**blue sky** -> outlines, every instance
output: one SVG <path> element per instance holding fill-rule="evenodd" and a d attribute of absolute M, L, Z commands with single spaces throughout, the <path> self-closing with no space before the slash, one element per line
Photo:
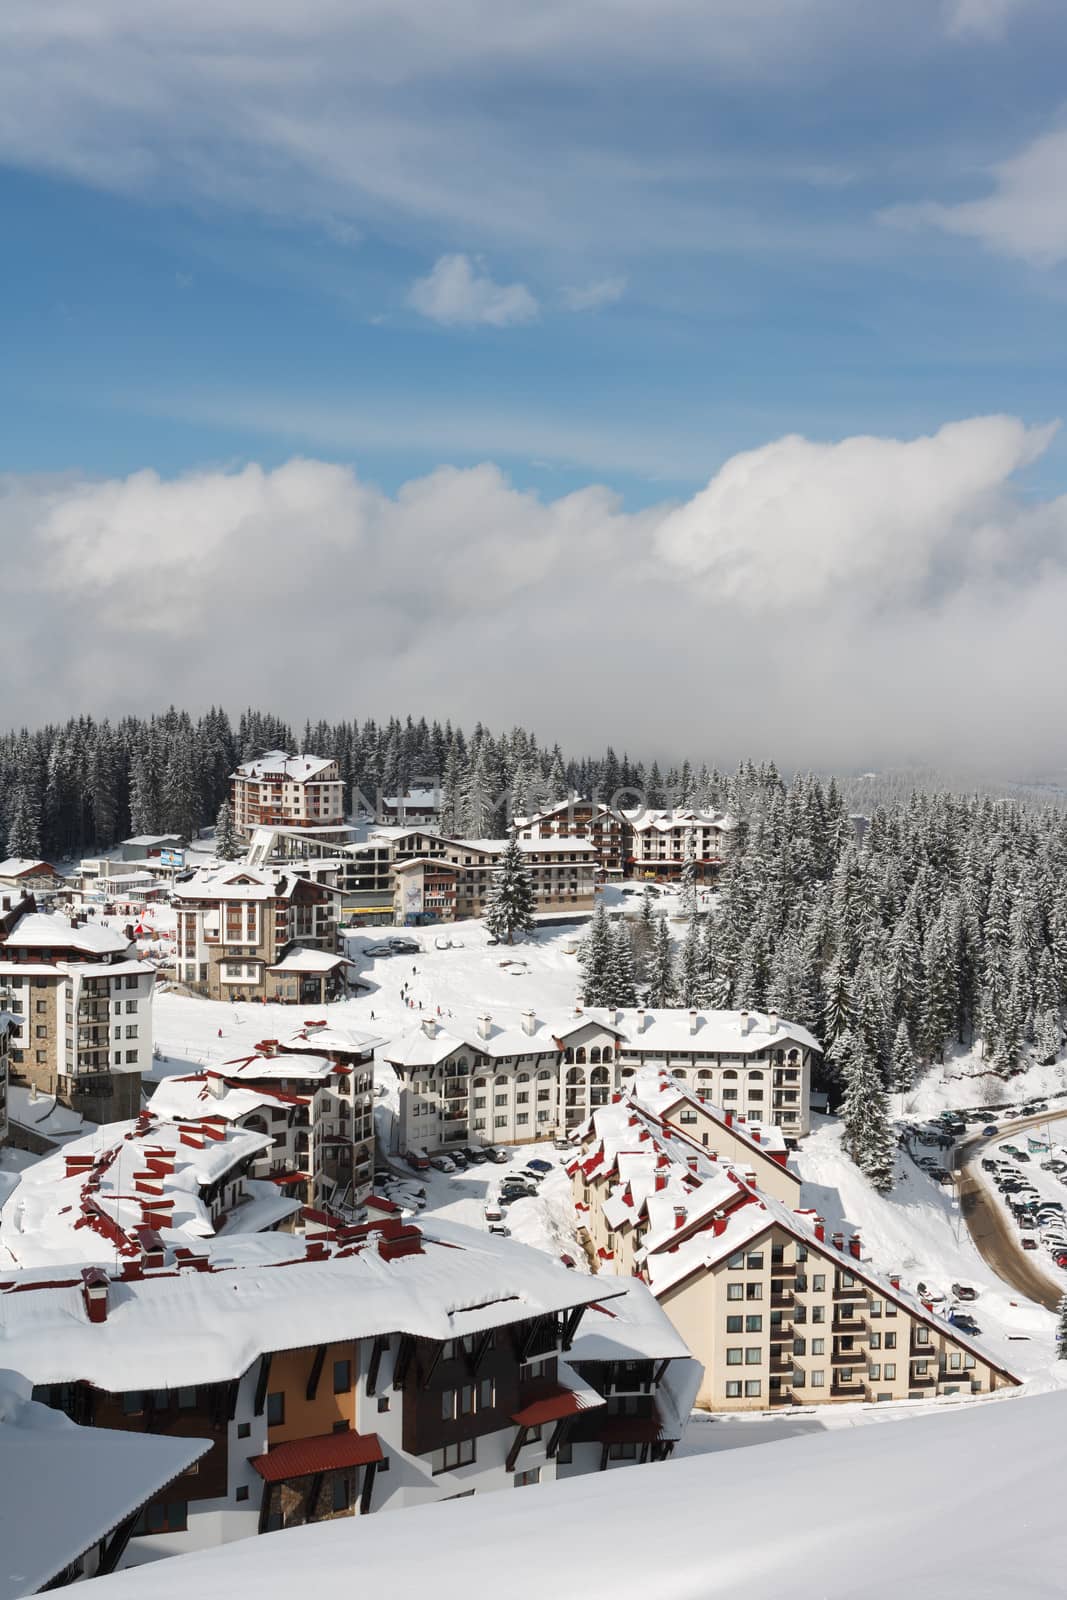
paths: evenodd
<path fill-rule="evenodd" d="M 5 0 L 0 9 L 0 197 L 4 246 L 0 376 L 0 555 L 6 575 L 0 677 L 17 688 L 14 720 L 186 704 L 269 704 L 292 717 L 407 713 L 528 725 L 581 750 L 611 742 L 663 758 L 773 756 L 785 765 L 922 761 L 1031 778 L 1067 765 L 1059 692 L 1067 669 L 1067 463 L 1062 366 L 1067 322 L 1067 121 L 1061 0 L 397 0 Z M 235 607 L 251 621 L 233 647 Z"/>
<path fill-rule="evenodd" d="M 954 418 L 999 411 L 1045 421 L 1062 410 L 1062 349 L 1067 320 L 1066 238 L 1049 259 L 1012 235 L 1010 216 L 969 237 L 932 221 L 886 221 L 890 208 L 957 205 L 995 190 L 994 168 L 1061 127 L 1063 15 L 1042 0 L 886 7 L 801 0 L 649 7 L 581 3 L 532 42 L 508 3 L 481 40 L 482 4 L 459 5 L 444 45 L 429 6 L 404 0 L 411 45 L 373 6 L 313 4 L 295 40 L 270 5 L 189 6 L 183 23 L 118 0 L 78 0 L 98 25 L 71 39 L 62 14 L 19 31 L 22 69 L 0 142 L 5 268 L 0 466 L 11 471 L 123 474 L 149 464 L 165 474 L 246 458 L 276 464 L 298 451 L 348 461 L 388 488 L 440 462 L 499 461 L 518 484 L 553 494 L 591 479 L 612 484 L 635 506 L 693 490 L 730 454 L 793 431 L 824 440 L 865 432 L 910 436 Z M 412 304 L 412 285 L 458 254 L 496 287 L 523 285 L 537 310 L 513 321 L 441 323 Z M 1059 486 L 1064 450 L 1054 444 L 1037 469 L 1041 486 Z M 603 305 L 567 310 L 567 295 L 591 289 Z M 1044 203 L 1067 212 L 1067 179 Z M 252 56 L 260 69 L 246 85 L 236 65 Z M 0 29 L 20 29 L 19 0 Z M 370 38 L 372 60 L 346 64 Z"/>

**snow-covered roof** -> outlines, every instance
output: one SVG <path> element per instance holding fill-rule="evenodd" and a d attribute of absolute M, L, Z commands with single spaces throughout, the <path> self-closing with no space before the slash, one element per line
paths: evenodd
<path fill-rule="evenodd" d="M 667 833 L 677 828 L 689 829 L 712 828 L 722 832 L 736 831 L 738 822 L 727 813 L 709 813 L 685 808 L 679 809 L 654 809 L 624 810 L 621 814 L 633 831 L 640 833 L 647 832 Z"/>
<path fill-rule="evenodd" d="M 298 883 L 313 882 L 281 868 L 249 867 L 240 861 L 216 866 L 201 867 L 187 882 L 175 884 L 173 894 L 177 900 L 260 901 L 289 897 Z"/>
<path fill-rule="evenodd" d="M 382 1051 L 383 1058 L 391 1065 L 409 1067 L 414 1066 L 433 1065 L 444 1060 L 458 1049 L 472 1049 L 473 1047 L 464 1036 L 454 1033 L 438 1024 L 431 1035 L 419 1024 L 389 1042 Z"/>
<path fill-rule="evenodd" d="M 43 871 L 56 877 L 60 877 L 55 868 L 48 862 L 31 858 L 11 857 L 0 862 L 0 878 L 9 879 L 16 879 L 37 874 Z"/>
<path fill-rule="evenodd" d="M 394 808 L 401 804 L 407 809 L 431 809 L 436 810 L 441 800 L 441 791 L 436 789 L 414 788 L 402 796 L 389 796 L 383 797 L 382 805 Z"/>
<path fill-rule="evenodd" d="M 122 934 L 103 924 L 92 921 L 83 921 L 77 926 L 72 925 L 70 919 L 60 913 L 26 912 L 6 937 L 6 943 L 9 948 L 51 949 L 55 950 L 72 949 L 100 955 L 123 953 L 130 949 L 130 941 Z"/>
<path fill-rule="evenodd" d="M 657 1360 L 691 1358 L 691 1352 L 647 1285 L 638 1278 L 619 1279 L 624 1286 L 624 1293 L 604 1303 L 590 1306 L 584 1315 L 570 1352 L 570 1359 L 575 1362 L 594 1361 L 623 1361 L 644 1358 Z"/>
<path fill-rule="evenodd" d="M 275 972 L 329 973 L 341 966 L 353 964 L 348 958 L 310 947 L 296 945 L 289 948 L 280 961 L 271 966 L 268 970 Z"/>
<path fill-rule="evenodd" d="M 139 1387 L 166 1388 L 229 1381 L 243 1374 L 262 1353 L 396 1333 L 444 1341 L 614 1298 L 626 1285 L 573 1272 L 538 1250 L 436 1218 L 419 1226 L 382 1222 L 363 1232 L 361 1247 L 259 1234 L 240 1240 L 244 1265 L 223 1268 L 215 1255 L 206 1270 L 165 1271 L 109 1281 L 107 1321 L 95 1326 L 87 1322 L 80 1276 L 60 1285 L 26 1272 L 0 1281 L 0 1365 L 11 1365 L 38 1384 L 83 1380 L 112 1393 Z M 412 1253 L 379 1252 L 375 1242 L 393 1228 L 416 1246 Z"/>
<path fill-rule="evenodd" d="M 165 1243 L 179 1244 L 213 1235 L 214 1223 L 200 1195 L 201 1188 L 215 1183 L 243 1161 L 271 1148 L 272 1137 L 216 1122 L 207 1131 L 202 1122 L 180 1124 L 146 1112 L 137 1120 L 107 1124 L 64 1144 L 63 1149 L 27 1168 L 0 1215 L 0 1268 L 11 1262 L 23 1267 L 69 1264 L 113 1264 L 118 1254 L 137 1259 L 141 1251 L 134 1232 L 145 1225 L 154 1202 L 166 1221 L 155 1223 Z M 198 1113 L 201 1120 L 211 1112 L 209 1106 Z"/>
<path fill-rule="evenodd" d="M 279 1043 L 285 1051 L 326 1051 L 341 1055 L 360 1056 L 367 1055 L 385 1042 L 381 1036 L 346 1027 L 309 1022 Z"/>
<path fill-rule="evenodd" d="M 730 1112 L 692 1092 L 683 1081 L 654 1068 L 641 1068 L 636 1073 L 627 1097 L 661 1118 L 676 1123 L 681 1110 L 689 1108 L 717 1123 L 725 1134 L 731 1134 L 749 1149 L 754 1160 L 769 1159 L 799 1182 L 799 1175 L 791 1171 L 780 1158 L 785 1156 L 788 1148 L 783 1130 L 775 1124 L 768 1124 L 757 1119 Z"/>
<path fill-rule="evenodd" d="M 0 1373 L 0 1568 L 0 1600 L 14 1600 L 37 1592 L 184 1472 L 211 1447 L 211 1439 L 177 1438 L 76 1425 L 62 1413 L 30 1399 L 30 1384 L 11 1372 Z"/>
<path fill-rule="evenodd" d="M 249 779 L 271 779 L 280 776 L 287 782 L 300 783 L 322 778 L 323 774 L 336 765 L 332 759 L 305 755 L 300 757 L 277 749 L 239 765 L 232 776 Z"/>

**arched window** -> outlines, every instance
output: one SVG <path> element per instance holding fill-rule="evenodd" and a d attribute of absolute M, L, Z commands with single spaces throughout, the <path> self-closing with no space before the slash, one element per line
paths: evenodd
<path fill-rule="evenodd" d="M 724 1080 L 736 1080 L 738 1076 L 737 1070 L 732 1069 L 725 1069 L 722 1075 Z"/>
<path fill-rule="evenodd" d="M 483 1075 L 474 1079 L 474 1087 L 477 1089 L 486 1087 L 488 1081 Z"/>
<path fill-rule="evenodd" d="M 566 1073 L 566 1084 L 574 1086 L 580 1086 L 584 1084 L 584 1073 L 577 1068 L 573 1068 Z"/>
<path fill-rule="evenodd" d="M 579 1046 L 575 1053 L 575 1061 L 578 1063 L 585 1063 L 587 1058 L 585 1047 Z"/>
<path fill-rule="evenodd" d="M 554 1075 L 551 1071 L 546 1069 L 538 1072 L 537 1077 L 539 1081 L 551 1080 Z"/>
<path fill-rule="evenodd" d="M 574 1051 L 572 1047 L 566 1047 L 564 1054 L 564 1060 L 566 1064 L 571 1064 L 574 1060 Z"/>
<path fill-rule="evenodd" d="M 517 1083 L 528 1083 L 530 1076 L 528 1072 L 522 1072 L 517 1075 Z"/>
<path fill-rule="evenodd" d="M 608 1083 L 610 1079 L 610 1075 L 607 1069 L 603 1065 L 595 1068 L 591 1071 L 590 1078 L 591 1083 L 595 1085 L 603 1085 Z"/>
<path fill-rule="evenodd" d="M 764 1075 L 763 1071 L 751 1071 L 748 1075 L 749 1081 L 763 1081 Z"/>
<path fill-rule="evenodd" d="M 682 1068 L 672 1069 L 672 1074 L 675 1078 L 684 1079 L 686 1075 L 686 1069 Z"/>
<path fill-rule="evenodd" d="M 697 1078 L 700 1080 L 706 1080 L 711 1079 L 713 1075 L 711 1070 L 707 1068 L 702 1068 L 697 1071 Z"/>
<path fill-rule="evenodd" d="M 261 1116 L 257 1114 L 247 1118 L 242 1125 L 249 1131 L 253 1131 L 259 1133 L 265 1133 L 269 1132 L 265 1119 Z"/>
<path fill-rule="evenodd" d="M 610 1045 L 605 1045 L 603 1048 L 602 1058 L 604 1062 L 609 1063 L 613 1060 L 614 1054 L 613 1047 Z"/>
<path fill-rule="evenodd" d="M 467 1057 L 464 1055 L 457 1058 L 456 1065 L 457 1070 L 462 1073 L 467 1072 L 469 1065 Z"/>
<path fill-rule="evenodd" d="M 590 1051 L 589 1055 L 590 1063 L 599 1064 L 601 1057 L 601 1050 L 599 1046 L 593 1046 Z"/>
<path fill-rule="evenodd" d="M 510 1081 L 506 1075 L 500 1074 L 494 1079 L 496 1087 L 506 1087 Z"/>
<path fill-rule="evenodd" d="M 799 1061 L 799 1052 L 795 1049 L 791 1049 L 788 1054 L 788 1061 L 791 1063 L 795 1063 Z"/>

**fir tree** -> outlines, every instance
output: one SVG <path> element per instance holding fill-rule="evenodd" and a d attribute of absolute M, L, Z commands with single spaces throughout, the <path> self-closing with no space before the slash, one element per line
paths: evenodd
<path fill-rule="evenodd" d="M 599 901 L 587 933 L 579 946 L 578 961 L 582 976 L 582 997 L 587 1006 L 608 1006 L 613 978 L 612 970 L 614 957 L 612 936 L 603 901 Z"/>
<path fill-rule="evenodd" d="M 9 857 L 38 860 L 41 855 L 41 846 L 38 810 L 32 792 L 27 784 L 21 784 L 15 792 L 8 832 L 7 849 Z"/>
<path fill-rule="evenodd" d="M 676 980 L 671 942 L 665 919 L 658 919 L 655 945 L 650 964 L 650 973 L 647 1000 L 649 1005 L 656 1008 L 672 1006 L 676 991 Z"/>
<path fill-rule="evenodd" d="M 628 925 L 623 920 L 611 934 L 611 956 L 609 970 L 609 992 L 608 1005 L 620 1008 L 635 1006 L 637 1002 L 636 975 L 632 939 Z"/>
<path fill-rule="evenodd" d="M 840 1057 L 841 1070 L 845 1085 L 845 1094 L 841 1109 L 845 1148 L 879 1193 L 889 1193 L 895 1180 L 895 1145 L 887 1097 L 878 1063 L 855 1034 L 850 1033 L 844 1036 Z"/>
<path fill-rule="evenodd" d="M 680 882 L 680 908 L 683 915 L 689 918 L 691 922 L 695 920 L 697 909 L 697 858 L 695 832 L 691 829 L 686 833 L 684 856 Z"/>
<path fill-rule="evenodd" d="M 895 1036 L 892 1051 L 891 1074 L 891 1085 L 895 1092 L 905 1096 L 911 1092 L 915 1083 L 915 1060 L 907 1025 L 905 1018 L 901 1017 Z"/>
<path fill-rule="evenodd" d="M 239 858 L 242 852 L 236 831 L 230 801 L 224 800 L 217 813 L 215 832 L 215 847 L 217 856 L 224 861 L 231 861 Z"/>
<path fill-rule="evenodd" d="M 530 932 L 534 926 L 534 891 L 530 873 L 517 840 L 513 839 L 508 841 L 501 855 L 487 898 L 484 922 L 492 935 L 512 945 L 516 932 Z"/>
<path fill-rule="evenodd" d="M 1057 1358 L 1061 1360 L 1067 1360 L 1067 1293 L 1060 1298 L 1058 1309 L 1058 1320 L 1056 1332 L 1056 1348 Z"/>
<path fill-rule="evenodd" d="M 1058 1010 L 1050 1009 L 1042 1015 L 1038 1032 L 1036 1052 L 1037 1058 L 1042 1065 L 1050 1065 L 1056 1061 L 1060 1053 L 1062 1039 L 1060 1019 Z"/>
<path fill-rule="evenodd" d="M 678 1004 L 688 1009 L 699 1008 L 706 1002 L 706 986 L 703 962 L 703 952 L 699 925 L 694 916 L 689 923 L 678 966 L 677 989 Z"/>

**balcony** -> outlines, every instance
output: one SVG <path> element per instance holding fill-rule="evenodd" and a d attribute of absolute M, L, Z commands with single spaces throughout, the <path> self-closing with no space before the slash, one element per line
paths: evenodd
<path fill-rule="evenodd" d="M 834 1301 L 853 1301 L 866 1298 L 869 1291 L 865 1286 L 857 1284 L 848 1287 L 842 1286 L 835 1286 L 833 1295 Z"/>
<path fill-rule="evenodd" d="M 834 1383 L 830 1389 L 831 1396 L 837 1398 L 862 1399 L 866 1393 L 866 1386 L 864 1381 L 860 1379 L 845 1383 Z"/>
<path fill-rule="evenodd" d="M 833 1333 L 839 1333 L 850 1334 L 860 1338 L 867 1338 L 867 1328 L 863 1319 L 843 1317 L 835 1317 L 832 1321 L 831 1326 Z"/>
<path fill-rule="evenodd" d="M 769 1369 L 772 1374 L 792 1373 L 794 1362 L 791 1354 L 778 1354 L 772 1353 L 769 1365 Z"/>
<path fill-rule="evenodd" d="M 780 1308 L 793 1307 L 795 1303 L 795 1298 L 793 1293 L 789 1291 L 779 1291 L 771 1293 L 770 1300 L 771 1308 Z"/>
<path fill-rule="evenodd" d="M 771 1325 L 769 1336 L 771 1344 L 779 1343 L 787 1341 L 791 1342 L 794 1337 L 794 1327 L 792 1321 L 778 1325 Z"/>
<path fill-rule="evenodd" d="M 836 1351 L 832 1353 L 830 1360 L 833 1367 L 847 1367 L 854 1368 L 859 1364 L 867 1362 L 865 1352 L 854 1350 L 849 1351 Z"/>

